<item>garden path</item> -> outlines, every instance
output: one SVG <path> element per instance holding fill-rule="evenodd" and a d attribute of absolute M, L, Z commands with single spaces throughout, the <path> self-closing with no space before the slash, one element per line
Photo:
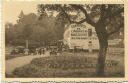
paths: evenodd
<path fill-rule="evenodd" d="M 20 57 L 18 57 L 11 59 L 5 61 L 5 65 L 6 71 L 5 69 L 6 74 L 7 74 L 11 75 L 14 70 L 19 67 L 21 67 L 28 64 L 35 58 L 37 58 L 49 56 L 49 53 L 47 52 L 46 51 L 45 55 L 32 55 Z"/>

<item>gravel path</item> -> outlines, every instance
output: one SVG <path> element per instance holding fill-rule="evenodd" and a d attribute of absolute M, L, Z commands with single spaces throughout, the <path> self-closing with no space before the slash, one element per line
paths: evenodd
<path fill-rule="evenodd" d="M 32 55 L 20 57 L 15 58 L 11 59 L 5 61 L 5 66 L 6 70 L 5 70 L 7 74 L 12 74 L 12 73 L 16 68 L 21 67 L 25 65 L 30 63 L 34 58 L 37 58 L 49 56 L 49 54 L 47 53 L 44 55 Z"/>

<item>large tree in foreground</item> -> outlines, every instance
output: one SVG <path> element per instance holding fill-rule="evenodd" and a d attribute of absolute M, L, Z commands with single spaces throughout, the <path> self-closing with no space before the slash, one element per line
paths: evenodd
<path fill-rule="evenodd" d="M 124 27 L 124 19 L 123 15 L 124 11 L 124 8 L 122 4 L 113 4 L 109 5 L 103 4 L 99 5 L 95 5 L 89 4 L 91 5 L 83 4 L 53 4 L 55 5 L 47 4 L 39 4 L 38 7 L 38 12 L 40 15 L 40 19 L 45 13 L 46 15 L 47 11 L 51 11 L 55 12 L 56 11 L 61 18 L 61 20 L 60 22 L 65 20 L 66 22 L 70 24 L 74 23 L 79 24 L 86 22 L 92 26 L 94 27 L 98 37 L 99 41 L 99 45 L 100 45 L 98 58 L 97 73 L 98 76 L 103 76 L 104 74 L 105 63 L 106 55 L 108 44 L 108 38 L 113 34 L 117 32 L 119 32 L 120 29 Z M 96 19 L 97 17 L 97 21 Z"/>

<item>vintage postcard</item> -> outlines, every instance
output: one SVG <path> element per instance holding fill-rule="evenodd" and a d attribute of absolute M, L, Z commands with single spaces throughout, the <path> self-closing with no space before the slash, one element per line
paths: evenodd
<path fill-rule="evenodd" d="M 128 59 L 127 52 L 127 38 L 128 28 L 127 30 L 128 22 L 128 17 L 127 13 L 128 9 L 128 2 L 121 0 L 99 0 L 67 1 L 38 1 L 34 0 L 30 1 L 26 0 L 20 1 L 22 0 L 4 0 L 2 3 L 2 30 L 1 34 L 2 40 L 1 45 L 2 43 L 2 82 L 14 82 L 18 83 L 20 82 L 47 83 L 65 82 L 73 83 L 80 82 L 78 83 L 85 82 L 93 83 L 100 82 L 106 82 L 113 81 L 122 83 L 122 81 L 128 81 L 128 64 L 127 57 Z"/>

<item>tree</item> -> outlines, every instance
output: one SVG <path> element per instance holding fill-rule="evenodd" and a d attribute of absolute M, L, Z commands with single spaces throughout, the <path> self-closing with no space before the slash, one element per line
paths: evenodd
<path fill-rule="evenodd" d="M 60 15 L 57 15 L 55 18 L 52 14 L 51 12 L 51 15 L 48 16 L 46 13 L 45 16 L 41 17 L 43 19 L 41 19 L 37 22 L 38 26 L 34 29 L 37 29 L 33 31 L 36 31 L 39 36 L 40 33 L 40 38 L 41 36 L 40 40 L 48 44 L 50 44 L 50 42 L 55 40 L 59 40 L 63 39 L 64 27 L 64 23 L 63 23 L 59 21 L 58 20 Z"/>
<path fill-rule="evenodd" d="M 21 11 L 18 17 L 19 19 L 18 18 L 17 23 L 19 23 L 23 22 L 23 19 L 25 16 L 22 10 Z"/>
<path fill-rule="evenodd" d="M 11 41 L 9 40 L 13 40 L 12 39 L 11 29 L 13 28 L 13 24 L 8 22 L 5 24 L 5 43 L 7 44 Z"/>
<path fill-rule="evenodd" d="M 7 23 L 5 27 L 6 27 L 6 39 L 7 43 L 17 46 L 18 45 L 23 45 L 27 47 L 28 49 L 28 44 L 30 45 L 32 44 L 40 46 L 45 44 L 43 43 L 47 43 L 47 45 L 51 42 L 49 41 L 58 40 L 59 40 L 63 38 L 63 34 L 64 24 L 60 22 L 57 21 L 59 20 L 57 20 L 59 16 L 59 15 L 56 17 L 55 18 L 52 14 L 48 16 L 49 15 L 45 14 L 41 17 L 43 18 L 39 20 L 37 20 L 37 15 L 33 13 L 31 13 L 27 15 L 24 14 L 22 10 L 18 17 L 17 23 L 13 25 L 12 25 L 9 23 Z M 10 28 L 7 28 L 8 27 Z M 59 32 L 61 33 L 58 33 Z"/>
<path fill-rule="evenodd" d="M 31 40 L 31 35 L 34 27 L 35 27 L 34 23 L 35 25 L 37 17 L 34 13 L 27 14 L 29 15 L 24 15 L 23 11 L 21 11 L 20 15 L 17 17 L 19 17 L 16 24 L 15 23 L 12 27 L 6 26 L 9 25 L 8 23 L 4 26 L 6 27 L 10 27 L 6 29 L 6 35 L 7 33 L 6 38 L 6 40 L 10 42 L 6 42 L 15 46 L 19 45 L 23 45 L 27 47 L 28 47 L 28 40 Z"/>
<path fill-rule="evenodd" d="M 22 31 L 23 34 L 22 35 L 25 40 L 26 46 L 25 44 L 26 48 L 28 48 L 30 37 L 33 31 L 32 26 L 27 24 L 26 24 L 23 29 L 23 33 Z"/>
<path fill-rule="evenodd" d="M 94 27 L 97 34 L 97 36 L 99 40 L 99 45 L 100 45 L 98 58 L 97 75 L 99 76 L 103 76 L 104 74 L 105 62 L 107 49 L 108 47 L 108 38 L 113 34 L 117 32 L 119 32 L 120 29 L 124 27 L 124 18 L 123 16 L 124 8 L 122 4 L 113 4 L 109 5 L 107 4 L 95 5 L 89 4 L 91 5 L 83 4 L 57 4 L 53 5 L 47 4 L 39 4 L 38 7 L 38 11 L 40 15 L 41 16 L 42 16 L 48 11 L 57 11 L 60 15 L 61 13 L 61 19 L 64 20 L 68 21 L 69 24 L 75 23 L 77 24 L 81 24 L 85 22 L 86 22 Z M 73 14 L 72 16 L 71 13 L 76 13 L 75 18 Z M 81 16 L 82 18 L 79 17 Z M 97 20 L 95 19 L 98 18 Z"/>

